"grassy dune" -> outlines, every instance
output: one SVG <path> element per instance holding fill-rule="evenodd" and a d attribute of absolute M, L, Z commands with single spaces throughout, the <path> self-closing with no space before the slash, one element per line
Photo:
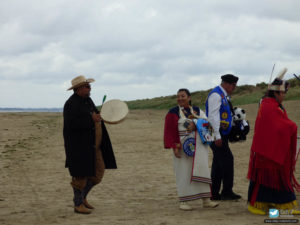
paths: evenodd
<path fill-rule="evenodd" d="M 245 85 L 237 86 L 236 90 L 232 96 L 232 102 L 234 106 L 254 103 L 258 103 L 260 99 L 266 91 L 267 87 L 267 83 L 260 83 L 255 85 Z M 144 99 L 140 100 L 128 101 L 127 103 L 130 109 L 168 109 L 176 104 L 176 95 L 174 92 L 174 95 L 154 98 L 150 99 Z M 300 100 L 300 82 L 295 78 L 289 80 L 291 86 L 286 96 L 285 101 L 292 100 Z M 210 90 L 192 92 L 192 105 L 200 106 L 203 110 L 208 93 L 213 89 L 208 89 Z"/>

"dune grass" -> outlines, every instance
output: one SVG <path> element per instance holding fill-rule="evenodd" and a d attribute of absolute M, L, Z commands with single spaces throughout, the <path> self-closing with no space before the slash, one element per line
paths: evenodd
<path fill-rule="evenodd" d="M 245 85 L 237 86 L 235 91 L 232 97 L 232 102 L 234 106 L 239 106 L 254 103 L 258 103 L 261 98 L 265 93 L 267 89 L 267 84 L 263 82 L 255 85 Z M 127 102 L 129 109 L 168 109 L 176 105 L 176 93 L 173 95 L 162 97 L 158 97 L 150 99 L 145 99 L 130 101 Z M 285 101 L 292 100 L 300 100 L 300 82 L 295 78 L 289 80 L 291 86 L 286 96 Z M 198 106 L 204 109 L 205 107 L 205 103 L 208 93 L 213 89 L 208 89 L 210 90 L 192 92 L 192 105 Z"/>

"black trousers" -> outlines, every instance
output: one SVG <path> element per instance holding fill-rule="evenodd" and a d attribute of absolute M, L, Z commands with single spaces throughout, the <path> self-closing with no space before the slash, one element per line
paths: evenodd
<path fill-rule="evenodd" d="M 219 194 L 221 187 L 222 182 L 223 184 L 223 188 L 221 194 L 228 194 L 232 193 L 234 174 L 234 158 L 228 144 L 228 140 L 227 136 L 222 136 L 222 147 L 217 147 L 213 142 L 211 146 L 210 146 L 213 152 L 213 157 L 211 173 L 212 185 L 212 195 L 215 196 Z"/>

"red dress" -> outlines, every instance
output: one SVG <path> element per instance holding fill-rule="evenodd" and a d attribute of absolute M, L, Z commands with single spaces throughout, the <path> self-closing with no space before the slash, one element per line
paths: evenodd
<path fill-rule="evenodd" d="M 283 191 L 294 192 L 294 188 L 300 191 L 300 187 L 295 178 L 294 173 L 297 156 L 296 146 L 297 142 L 297 125 L 289 119 L 285 110 L 274 98 L 264 98 L 259 109 L 256 120 L 253 140 L 251 148 L 248 173 L 248 178 L 254 185 L 249 201 L 253 205 L 255 201 L 261 185 L 267 188 L 274 189 L 278 191 Z"/>

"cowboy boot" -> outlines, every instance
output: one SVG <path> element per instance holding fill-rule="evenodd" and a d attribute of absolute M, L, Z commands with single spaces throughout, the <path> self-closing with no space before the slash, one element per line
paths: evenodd
<path fill-rule="evenodd" d="M 88 180 L 85 187 L 84 188 L 82 192 L 83 202 L 84 206 L 89 209 L 94 209 L 94 207 L 87 202 L 87 198 L 86 200 L 88 194 L 93 187 L 94 185 L 92 181 L 90 180 Z"/>
<path fill-rule="evenodd" d="M 82 205 L 76 206 L 74 207 L 74 211 L 75 213 L 86 214 L 90 214 L 91 212 L 91 210 L 85 207 L 84 204 L 80 204 Z"/>
<path fill-rule="evenodd" d="M 90 210 L 84 206 L 83 202 L 82 191 L 80 191 L 80 190 L 73 187 L 74 195 L 73 202 L 74 200 L 74 212 L 84 214 L 90 214 L 91 212 L 91 210 Z"/>

